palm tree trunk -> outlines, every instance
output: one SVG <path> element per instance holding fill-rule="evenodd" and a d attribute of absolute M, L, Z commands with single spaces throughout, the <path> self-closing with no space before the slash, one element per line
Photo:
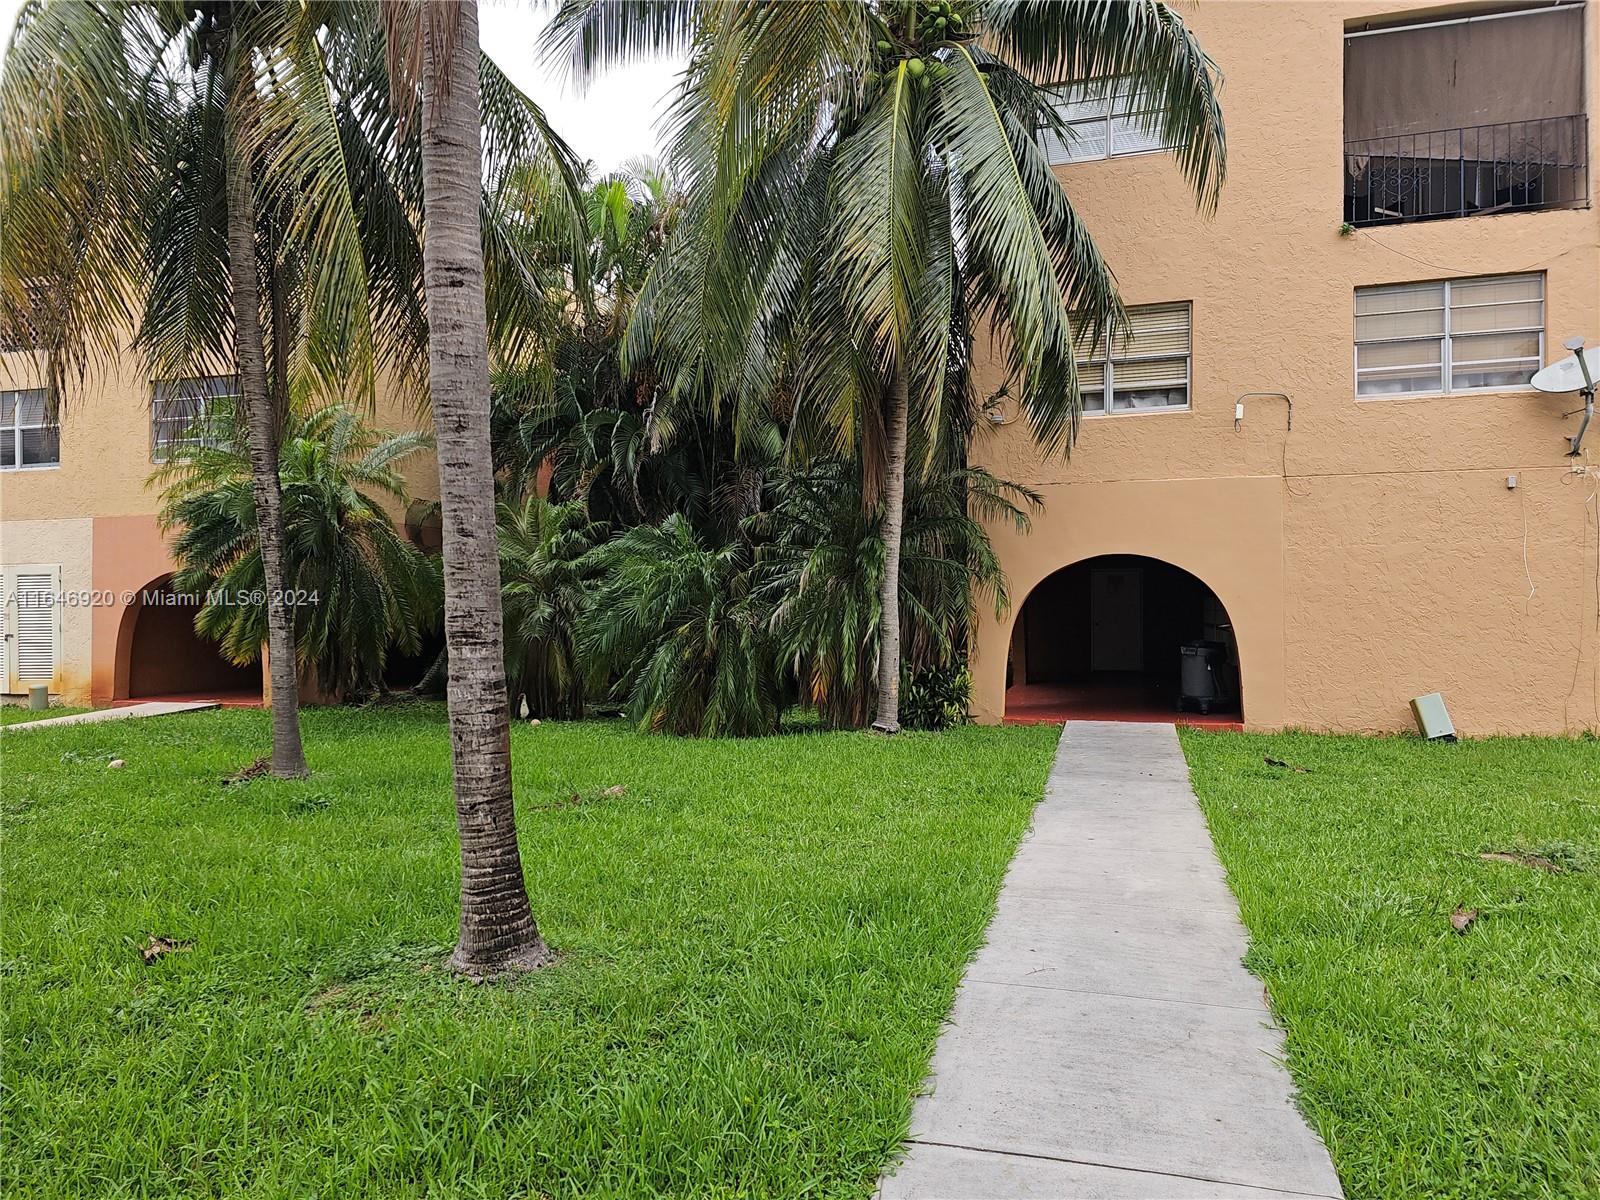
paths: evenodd
<path fill-rule="evenodd" d="M 283 600 L 287 593 L 284 571 L 284 535 L 278 461 L 278 421 L 267 377 L 261 321 L 253 189 L 250 164 L 238 140 L 237 115 L 231 111 L 224 123 L 226 214 L 230 282 L 234 317 L 235 366 L 238 371 L 251 464 L 251 480 L 266 598 L 272 729 L 272 775 L 281 778 L 299 778 L 309 774 L 301 740 L 293 613 Z"/>
<path fill-rule="evenodd" d="M 899 583 L 908 429 L 909 381 L 903 366 L 897 362 L 891 383 L 887 429 L 887 458 L 885 471 L 883 524 L 884 566 L 880 611 L 877 714 L 871 727 L 878 732 L 890 734 L 899 731 L 898 712 L 901 667 L 899 597 Z"/>
<path fill-rule="evenodd" d="M 450 962 L 454 970 L 478 977 L 509 969 L 538 967 L 550 958 L 531 913 L 514 821 L 499 565 L 489 428 L 489 381 L 483 259 L 480 224 L 482 174 L 480 118 L 478 16 L 474 0 L 442 0 L 422 7 L 423 66 L 422 155 L 425 220 L 424 273 L 430 335 L 429 366 L 441 493 L 449 714 L 462 871 L 459 941 Z"/>

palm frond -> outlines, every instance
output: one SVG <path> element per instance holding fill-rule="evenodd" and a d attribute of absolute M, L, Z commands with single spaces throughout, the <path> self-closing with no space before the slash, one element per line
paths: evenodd
<path fill-rule="evenodd" d="M 569 72 L 580 81 L 588 80 L 614 66 L 652 56 L 672 56 L 685 52 L 692 41 L 702 0 L 562 0 L 542 38 L 546 63 L 565 64 Z"/>
<path fill-rule="evenodd" d="M 1134 92 L 1134 110 L 1147 112 L 1146 132 L 1160 133 L 1164 144 L 1174 146 L 1179 166 L 1205 209 L 1214 210 L 1225 176 L 1225 128 L 1220 101 L 1222 73 L 1175 10 L 1154 0 L 987 0 L 981 18 L 982 29 L 997 55 L 1031 78 L 1043 84 L 1126 79 Z"/>

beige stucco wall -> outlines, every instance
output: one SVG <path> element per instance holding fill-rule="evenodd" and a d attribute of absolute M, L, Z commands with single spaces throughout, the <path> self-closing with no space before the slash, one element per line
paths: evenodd
<path fill-rule="evenodd" d="M 140 370 L 137 357 L 129 353 L 67 391 L 61 411 L 61 461 L 58 468 L 0 472 L 0 512 L 17 519 L 155 514 L 159 506 L 157 492 L 146 484 L 153 467 L 150 457 L 150 418 L 151 380 Z M 414 398 L 393 385 L 381 387 L 371 419 L 380 429 L 401 430 L 429 427 L 426 416 L 418 412 Z M 42 377 L 33 355 L 0 353 L 0 389 L 36 387 Z M 401 467 L 414 496 L 437 496 L 437 472 L 430 455 L 419 455 Z"/>
<path fill-rule="evenodd" d="M 61 461 L 59 467 L 0 472 L 0 509 L 8 518 L 43 519 L 155 512 L 154 494 L 146 491 L 145 481 L 151 469 L 150 450 L 149 382 L 133 372 L 135 360 L 130 356 L 67 393 L 61 410 Z M 30 354 L 0 354 L 0 388 L 23 388 L 37 385 L 42 378 Z"/>
<path fill-rule="evenodd" d="M 68 704 L 88 704 L 91 692 L 91 655 L 93 524 L 88 518 L 43 520 L 0 520 L 0 567 L 59 565 L 62 594 L 55 616 L 59 622 L 55 671 L 49 685 L 50 694 Z M 0 669 L 0 691 L 18 691 L 9 686 L 11 645 L 4 647 L 5 663 Z M 10 604 L 9 586 L 4 602 Z"/>
<path fill-rule="evenodd" d="M 1227 605 L 1241 643 L 1247 725 L 1383 730 L 1409 727 L 1409 697 L 1441 688 L 1463 732 L 1557 732 L 1600 727 L 1599 511 L 1593 498 L 1600 475 L 1575 476 L 1565 454 L 1573 397 L 1512 393 L 1356 400 L 1353 376 L 1353 289 L 1364 285 L 1531 271 L 1546 273 L 1546 361 L 1565 356 L 1560 342 L 1579 332 L 1600 341 L 1600 217 L 1594 209 L 1508 214 L 1373 228 L 1342 238 L 1342 35 L 1347 21 L 1431 7 L 1422 5 L 1202 2 L 1183 13 L 1224 71 L 1229 177 L 1215 218 L 1198 215 L 1168 154 L 1065 165 L 1057 172 L 1116 272 L 1128 304 L 1193 301 L 1192 403 L 1189 411 L 1087 418 L 1071 462 L 1042 460 L 1015 423 L 978 444 L 975 459 L 1046 494 L 1047 508 L 1026 539 L 997 533 L 1015 601 L 1009 615 L 980 629 L 975 665 L 975 713 L 987 721 L 1002 715 L 1008 630 L 1030 588 L 1051 571 L 1094 553 L 1148 553 L 1185 567 L 1209 584 Z M 1587 24 L 1590 196 L 1595 195 L 1600 26 L 1591 3 Z M 1232 425 L 1235 398 L 1250 391 L 1285 391 L 1295 399 L 1292 434 L 1281 401 L 1249 401 L 1242 431 Z M 1600 428 L 1583 463 L 1600 464 Z M 993 368 L 980 374 L 985 391 L 1002 379 Z"/>

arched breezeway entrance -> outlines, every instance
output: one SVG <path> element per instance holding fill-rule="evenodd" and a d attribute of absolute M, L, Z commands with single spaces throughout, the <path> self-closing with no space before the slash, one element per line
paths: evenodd
<path fill-rule="evenodd" d="M 261 704 L 262 676 L 260 665 L 236 666 L 222 657 L 215 645 L 200 638 L 193 628 L 197 609 L 192 601 L 174 594 L 169 576 L 157 578 L 136 592 L 118 622 L 114 701 L 164 699 L 212 699 L 231 704 Z"/>
<path fill-rule="evenodd" d="M 1028 594 L 1013 623 L 1008 653 L 1004 716 L 1007 721 L 1054 721 L 1074 719 L 1170 721 L 1183 718 L 1200 723 L 1233 724 L 1243 720 L 1239 642 L 1225 605 L 1208 585 L 1191 573 L 1163 560 L 1135 555 L 1102 555 L 1073 562 L 1042 579 Z"/>

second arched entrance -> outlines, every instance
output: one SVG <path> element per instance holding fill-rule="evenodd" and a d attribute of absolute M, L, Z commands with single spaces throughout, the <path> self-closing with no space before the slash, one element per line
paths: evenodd
<path fill-rule="evenodd" d="M 119 625 L 114 700 L 215 700 L 230 704 L 261 704 L 262 694 L 262 670 L 259 664 L 235 665 L 222 656 L 215 645 L 203 639 L 195 632 L 196 598 L 175 594 L 169 576 L 161 576 L 137 591 L 124 611 Z"/>
<path fill-rule="evenodd" d="M 1014 622 L 1008 657 L 1005 714 L 1007 720 L 1107 719 L 1172 721 L 1183 715 L 1201 723 L 1233 723 L 1243 719 L 1238 643 L 1227 609 L 1205 582 L 1168 562 L 1135 555 L 1107 555 L 1081 560 L 1046 577 L 1029 593 Z"/>

